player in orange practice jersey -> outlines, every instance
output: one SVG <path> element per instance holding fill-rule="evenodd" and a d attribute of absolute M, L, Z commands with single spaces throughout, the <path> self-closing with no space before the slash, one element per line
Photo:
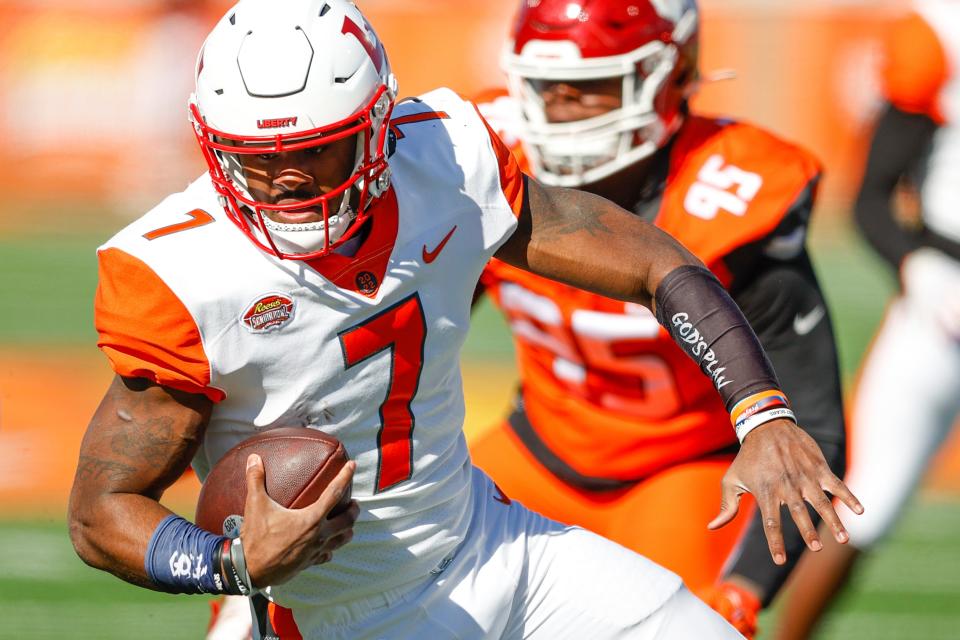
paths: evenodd
<path fill-rule="evenodd" d="M 741 306 L 782 377 L 783 388 L 803 414 L 799 421 L 816 439 L 839 474 L 844 458 L 844 428 L 835 347 L 826 307 L 803 244 L 821 168 L 809 153 L 751 125 L 689 114 L 686 100 L 697 84 L 698 13 L 693 1 L 651 2 L 596 0 L 580 3 L 572 13 L 568 1 L 544 0 L 522 6 L 504 62 L 510 81 L 510 97 L 500 92 L 482 97 L 481 111 L 538 179 L 549 184 L 578 187 L 607 197 L 673 235 L 710 267 Z M 646 309 L 588 293 L 520 271 L 494 259 L 480 281 L 506 316 L 515 338 L 522 384 L 511 416 L 472 444 L 472 456 L 510 497 L 562 521 L 582 525 L 649 556 L 676 571 L 743 632 L 753 634 L 758 608 L 772 600 L 793 564 L 777 565 L 769 560 L 760 515 L 713 534 L 705 528 L 715 509 L 715 489 L 737 449 L 726 412 L 705 381 Z M 795 527 L 787 535 L 790 559 L 795 559 L 805 544 Z"/>

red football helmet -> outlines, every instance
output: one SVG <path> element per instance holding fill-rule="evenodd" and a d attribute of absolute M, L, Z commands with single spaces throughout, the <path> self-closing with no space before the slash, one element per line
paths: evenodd
<path fill-rule="evenodd" d="M 545 183 L 563 186 L 578 186 L 599 180 L 647 156 L 659 149 L 680 126 L 683 116 L 683 104 L 693 90 L 697 76 L 698 14 L 695 0 L 524 0 L 503 58 L 511 93 L 521 104 L 523 127 L 520 135 L 537 177 Z M 621 78 L 620 107 L 594 117 L 563 123 L 548 121 L 540 91 L 547 83 L 592 81 Z"/>

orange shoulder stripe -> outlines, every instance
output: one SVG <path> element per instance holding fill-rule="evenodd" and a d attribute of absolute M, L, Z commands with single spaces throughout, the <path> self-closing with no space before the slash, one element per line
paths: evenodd
<path fill-rule="evenodd" d="M 119 249 L 111 248 L 99 252 L 99 281 L 95 301 L 95 325 L 99 335 L 98 345 L 108 358 L 114 371 L 120 376 L 145 378 L 166 386 L 191 393 L 202 393 L 215 402 L 223 400 L 226 393 L 211 386 L 210 366 L 202 342 L 198 327 L 184 305 L 164 282 L 142 261 Z"/>
<path fill-rule="evenodd" d="M 486 128 L 494 151 L 498 160 L 501 188 L 515 216 L 519 216 L 522 208 L 524 188 L 523 175 L 515 157 L 481 114 L 474 103 L 471 103 L 476 111 L 478 116 Z"/>
<path fill-rule="evenodd" d="M 942 123 L 944 119 L 939 102 L 939 94 L 947 79 L 949 71 L 946 56 L 939 38 L 924 18 L 914 12 L 894 22 L 885 41 L 886 58 L 883 73 L 884 88 L 887 99 L 895 106 L 903 111 L 928 115 L 938 123 Z"/>

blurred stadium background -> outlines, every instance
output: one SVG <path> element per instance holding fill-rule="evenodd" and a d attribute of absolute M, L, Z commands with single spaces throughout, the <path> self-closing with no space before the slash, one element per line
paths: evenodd
<path fill-rule="evenodd" d="M 126 222 L 200 173 L 202 166 L 186 122 L 185 100 L 191 85 L 195 53 L 205 33 L 230 3 L 219 0 L 0 0 L 0 267 L 0 299 L 10 304 L 0 315 L 0 638 L 201 638 L 208 613 L 203 599 L 159 595 L 131 587 L 84 566 L 71 551 L 64 522 L 66 499 L 83 430 L 111 375 L 95 348 L 91 302 L 96 280 L 94 248 Z M 850 230 L 849 213 L 870 120 L 877 107 L 878 36 L 903 2 L 875 0 L 701 0 L 703 19 L 702 69 L 708 79 L 713 71 L 734 69 L 737 79 L 705 83 L 695 103 L 699 110 L 749 119 L 816 150 L 827 169 L 812 235 L 812 250 L 832 305 L 846 380 L 850 383 L 895 282 Z M 822 638 L 959 638 L 960 630 L 960 440 L 956 437 L 928 475 L 924 490 L 893 537 L 860 570 L 852 587 L 830 618 Z M 446 84 L 466 96 L 503 83 L 496 60 L 517 0 L 360 0 L 360 4 L 384 40 L 405 96 Z M 512 390 L 512 356 L 504 325 L 489 308 L 482 308 L 464 356 L 468 397 L 468 434 L 474 434 L 501 416 Z M 185 477 L 165 500 L 182 513 L 192 513 L 197 480 Z"/>

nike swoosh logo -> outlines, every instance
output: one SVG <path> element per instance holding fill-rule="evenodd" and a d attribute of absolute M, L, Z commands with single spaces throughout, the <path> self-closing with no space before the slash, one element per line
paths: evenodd
<path fill-rule="evenodd" d="M 426 245 L 424 243 L 422 250 L 422 257 L 424 262 L 428 264 L 434 262 L 437 257 L 443 249 L 458 227 L 455 225 L 432 251 L 428 250 Z"/>
<path fill-rule="evenodd" d="M 797 314 L 794 319 L 793 324 L 794 331 L 799 335 L 805 335 L 811 332 L 821 320 L 825 317 L 826 313 L 825 309 L 823 305 L 819 305 L 806 314 Z"/>

